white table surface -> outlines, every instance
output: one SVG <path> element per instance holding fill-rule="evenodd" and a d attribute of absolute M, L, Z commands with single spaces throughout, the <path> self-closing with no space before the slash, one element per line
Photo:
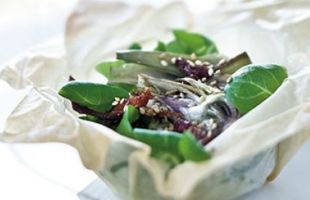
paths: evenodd
<path fill-rule="evenodd" d="M 76 194 L 80 191 L 88 184 L 96 178 L 95 174 L 83 167 L 76 151 L 71 147 L 61 144 L 8 144 L 0 143 L 0 200 L 19 200 L 23 199 L 40 200 L 53 200 L 58 199 L 75 200 L 79 199 Z M 33 45 L 43 42 L 51 38 L 61 37 L 64 29 L 64 20 L 76 1 L 48 0 L 0 0 L 0 63 L 4 63 L 8 59 L 26 50 Z M 241 198 L 240 200 L 263 200 L 267 199 L 280 200 L 310 200 L 310 190 L 308 189 L 310 174 L 310 142 L 308 142 L 296 155 L 283 171 L 280 177 L 274 182 Z M 10 89 L 8 85 L 0 80 L 0 128 L 2 127 L 4 118 L 11 108 L 6 107 L 6 102 L 14 100 L 16 97 L 9 95 Z"/>

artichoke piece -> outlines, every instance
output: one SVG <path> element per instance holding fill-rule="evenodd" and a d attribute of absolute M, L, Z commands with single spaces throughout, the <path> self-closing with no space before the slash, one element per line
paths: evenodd
<path fill-rule="evenodd" d="M 184 77 L 184 73 L 176 66 L 175 65 L 175 59 L 179 57 L 181 57 L 185 59 L 190 60 L 194 63 L 197 59 L 198 60 L 202 62 L 207 62 L 213 64 L 217 64 L 221 60 L 225 59 L 225 57 L 219 54 L 210 54 L 202 57 L 190 56 L 167 52 L 153 51 L 126 50 L 125 51 L 121 51 L 117 52 L 117 59 L 123 60 L 129 63 L 135 63 L 153 67 L 163 70 L 167 73 L 180 77 Z"/>

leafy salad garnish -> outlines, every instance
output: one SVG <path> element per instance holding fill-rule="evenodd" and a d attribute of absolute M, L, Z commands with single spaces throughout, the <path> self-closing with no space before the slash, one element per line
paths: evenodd
<path fill-rule="evenodd" d="M 132 44 L 129 49 L 116 52 L 116 60 L 101 62 L 94 68 L 108 79 L 108 84 L 103 84 L 77 81 L 70 77 L 70 82 L 60 89 L 59 94 L 71 101 L 73 109 L 80 114 L 80 118 L 102 124 L 111 128 L 120 134 L 147 144 L 152 148 L 151 156 L 164 161 L 174 166 L 187 160 L 197 162 L 204 161 L 211 158 L 211 153 L 205 150 L 205 146 L 213 140 L 235 121 L 272 95 L 287 77 L 287 72 L 283 67 L 276 65 L 253 65 L 248 55 L 244 52 L 230 59 L 218 53 L 215 43 L 201 34 L 188 32 L 183 30 L 173 30 L 174 40 L 166 43 L 159 41 L 153 51 L 143 50 L 141 45 L 137 43 Z"/>
<path fill-rule="evenodd" d="M 225 88 L 226 99 L 230 102 L 242 113 L 246 113 L 254 108 L 262 102 L 267 98 L 272 95 L 288 76 L 286 70 L 282 66 L 276 65 L 249 65 L 246 67 L 241 69 L 233 75 L 229 81 L 229 84 Z"/>

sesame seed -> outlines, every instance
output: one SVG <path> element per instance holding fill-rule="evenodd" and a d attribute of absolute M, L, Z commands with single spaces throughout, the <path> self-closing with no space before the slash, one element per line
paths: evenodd
<path fill-rule="evenodd" d="M 200 80 L 204 82 L 208 79 L 205 77 L 204 77 Z"/>
<path fill-rule="evenodd" d="M 214 81 L 210 82 L 210 85 L 214 86 L 217 82 L 215 79 Z"/>
<path fill-rule="evenodd" d="M 232 77 L 229 77 L 226 81 L 226 83 L 230 83 L 232 81 Z"/>
<path fill-rule="evenodd" d="M 211 129 L 214 130 L 216 127 L 217 129 L 218 124 L 217 126 L 217 123 L 212 123 L 212 125 Z"/>
<path fill-rule="evenodd" d="M 118 97 L 113 98 L 116 100 L 114 101 L 120 101 L 120 98 Z"/>
<path fill-rule="evenodd" d="M 158 100 L 160 100 L 160 97 L 156 96 L 154 96 L 153 99 Z"/>
<path fill-rule="evenodd" d="M 155 107 L 153 108 L 155 112 L 155 113 L 159 113 L 160 111 L 159 107 Z"/>
<path fill-rule="evenodd" d="M 160 110 L 167 111 L 168 111 L 168 108 L 163 106 L 162 107 L 161 105 Z"/>
<path fill-rule="evenodd" d="M 202 128 L 204 125 L 204 123 L 202 122 L 197 125 L 198 128 Z"/>
<path fill-rule="evenodd" d="M 193 126 L 194 125 L 197 125 L 199 123 L 196 121 L 192 121 Z"/>
<path fill-rule="evenodd" d="M 214 123 L 214 119 L 212 118 L 211 118 L 208 120 L 210 124 L 213 124 Z"/>
<path fill-rule="evenodd" d="M 178 95 L 173 95 L 173 98 L 178 98 Z"/>
<path fill-rule="evenodd" d="M 178 57 L 177 60 L 182 60 L 182 57 Z"/>
<path fill-rule="evenodd" d="M 181 98 L 184 98 L 184 93 L 181 92 L 179 95 Z"/>
<path fill-rule="evenodd" d="M 197 58 L 196 54 L 194 53 L 192 53 L 190 57 L 191 57 L 192 60 L 196 60 Z"/>
<path fill-rule="evenodd" d="M 198 60 L 196 60 L 195 63 L 197 65 L 203 65 L 202 61 Z"/>
<path fill-rule="evenodd" d="M 158 105 L 154 104 L 150 107 L 153 108 L 158 107 Z"/>
<path fill-rule="evenodd" d="M 140 110 L 139 108 L 141 114 L 145 114 L 145 108 L 141 107 L 140 106 Z"/>
<path fill-rule="evenodd" d="M 125 99 L 123 97 L 120 101 L 120 104 L 124 103 Z"/>
<path fill-rule="evenodd" d="M 225 59 L 221 59 L 218 64 L 219 65 L 221 65 L 225 63 L 227 61 Z"/>
<path fill-rule="evenodd" d="M 171 131 L 174 130 L 174 125 L 170 123 L 168 129 L 169 130 Z"/>
<path fill-rule="evenodd" d="M 172 57 L 171 59 L 171 63 L 174 64 L 176 63 L 176 57 Z"/>
<path fill-rule="evenodd" d="M 146 115 L 155 116 L 156 114 L 153 109 L 146 109 L 145 112 Z"/>
<path fill-rule="evenodd" d="M 212 136 L 212 131 L 210 129 L 207 134 L 207 136 L 208 138 Z"/>
<path fill-rule="evenodd" d="M 215 74 L 218 74 L 222 71 L 219 69 L 215 71 Z"/>
<path fill-rule="evenodd" d="M 160 60 L 161 59 L 165 58 L 165 53 L 161 53 L 159 56 Z"/>
<path fill-rule="evenodd" d="M 155 111 L 155 113 L 161 112 L 160 111 L 160 107 L 159 106 L 160 104 L 159 103 L 156 103 L 150 107 Z"/>
<path fill-rule="evenodd" d="M 113 101 L 112 104 L 112 106 L 116 106 L 118 103 L 118 101 Z"/>
<path fill-rule="evenodd" d="M 211 64 L 207 61 L 204 61 L 203 64 L 205 65 L 209 65 Z"/>
<path fill-rule="evenodd" d="M 154 99 L 150 99 L 147 103 L 146 105 L 147 107 L 151 107 L 154 103 Z"/>
<path fill-rule="evenodd" d="M 209 68 L 208 72 L 209 76 L 212 76 L 214 72 L 213 68 Z"/>
<path fill-rule="evenodd" d="M 188 60 L 187 61 L 187 62 L 191 67 L 195 67 L 195 65 L 192 61 Z"/>
<path fill-rule="evenodd" d="M 161 65 L 165 66 L 169 66 L 168 65 L 167 61 L 163 60 L 161 60 Z"/>

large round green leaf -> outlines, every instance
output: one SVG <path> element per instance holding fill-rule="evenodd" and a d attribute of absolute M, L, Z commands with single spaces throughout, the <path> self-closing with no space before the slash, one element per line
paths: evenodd
<path fill-rule="evenodd" d="M 246 113 L 258 105 L 274 93 L 287 77 L 287 72 L 285 68 L 281 66 L 277 65 L 247 65 L 236 72 L 232 76 L 232 78 L 226 86 L 225 89 L 225 93 L 226 99 L 242 113 Z"/>

